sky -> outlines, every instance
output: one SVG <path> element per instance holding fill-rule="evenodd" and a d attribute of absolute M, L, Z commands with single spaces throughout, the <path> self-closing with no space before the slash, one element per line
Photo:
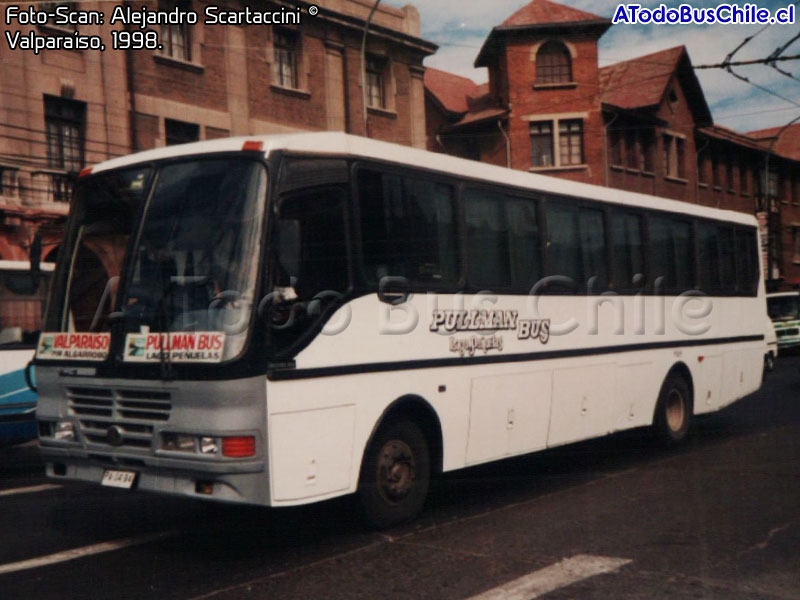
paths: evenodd
<path fill-rule="evenodd" d="M 745 60 L 765 57 L 800 32 L 800 7 L 796 7 L 796 23 L 792 25 L 773 25 L 763 29 L 763 25 L 613 25 L 599 40 L 599 63 L 601 67 L 623 60 L 680 45 L 686 45 L 693 65 L 718 63 L 748 36 L 758 34 L 736 54 L 735 60 Z M 473 69 L 473 62 L 489 31 L 530 0 L 409 0 L 420 12 L 423 38 L 439 45 L 438 53 L 426 59 L 424 64 L 471 78 L 479 84 L 489 79 L 485 69 Z M 722 69 L 696 71 L 716 123 L 742 132 L 782 125 L 800 115 L 800 107 L 739 80 Z M 737 72 L 759 85 L 800 104 L 800 60 L 779 63 L 780 67 L 799 79 L 792 79 L 765 65 L 738 67 Z M 619 3 L 612 0 L 562 0 L 561 3 L 605 17 L 610 19 Z M 791 0 L 760 0 L 758 6 L 772 10 L 791 4 Z M 694 7 L 711 7 L 721 3 L 707 0 L 693 0 Z M 800 39 L 787 48 L 785 54 L 800 54 Z M 645 7 L 657 7 L 662 1 L 633 0 Z M 682 2 L 666 1 L 667 6 L 677 6 Z M 393 0 L 389 4 L 397 6 L 407 3 Z"/>

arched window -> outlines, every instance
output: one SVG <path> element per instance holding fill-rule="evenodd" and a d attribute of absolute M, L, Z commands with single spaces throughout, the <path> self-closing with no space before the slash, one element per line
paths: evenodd
<path fill-rule="evenodd" d="M 536 84 L 546 84 L 572 82 L 571 59 L 569 51 L 564 44 L 554 41 L 545 42 L 539 49 L 536 58 Z"/>

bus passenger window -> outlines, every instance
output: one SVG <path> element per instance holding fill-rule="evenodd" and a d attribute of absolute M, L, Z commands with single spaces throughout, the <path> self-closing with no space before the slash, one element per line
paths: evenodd
<path fill-rule="evenodd" d="M 671 294 L 676 295 L 695 288 L 695 256 L 693 246 L 692 226 L 690 222 L 657 215 L 650 218 L 650 245 L 652 265 L 652 274 L 655 291 L 660 294 Z"/>
<path fill-rule="evenodd" d="M 733 293 L 736 288 L 736 277 L 735 256 L 734 235 L 732 227 L 719 227 L 721 278 L 721 286 L 724 291 L 728 293 Z"/>
<path fill-rule="evenodd" d="M 541 276 L 541 251 L 535 201 L 507 196 L 503 194 L 482 189 L 468 189 L 465 193 L 465 203 L 467 262 L 467 280 L 474 287 L 490 290 L 511 290 L 516 293 L 528 293 Z"/>
<path fill-rule="evenodd" d="M 656 292 L 662 294 L 667 290 L 672 290 L 675 285 L 675 266 L 673 254 L 671 228 L 669 219 L 657 215 L 650 218 L 649 226 L 650 248 L 652 283 L 655 287 Z"/>
<path fill-rule="evenodd" d="M 751 295 L 755 295 L 758 276 L 758 256 L 755 230 L 751 230 L 740 228 L 736 228 L 736 241 L 737 285 L 738 291 L 742 294 Z"/>
<path fill-rule="evenodd" d="M 456 285 L 459 273 L 455 224 L 454 194 L 452 186 L 416 177 L 405 177 L 368 170 L 361 170 L 358 176 L 360 225 L 363 274 L 368 284 L 376 284 L 384 277 L 406 277 L 410 283 L 435 288 L 451 288 Z"/>
<path fill-rule="evenodd" d="M 508 225 L 508 244 L 512 284 L 515 290 L 528 293 L 542 276 L 540 235 L 537 218 L 536 203 L 530 200 L 516 199 L 510 199 L 505 202 Z"/>
<path fill-rule="evenodd" d="M 614 276 L 615 290 L 619 292 L 638 290 L 641 286 L 641 278 L 635 279 L 637 275 L 644 276 L 644 255 L 642 217 L 634 214 L 613 213 L 611 220 L 611 229 L 614 269 Z"/>
<path fill-rule="evenodd" d="M 602 211 L 594 209 L 579 209 L 579 216 L 581 251 L 583 266 L 583 277 L 588 293 L 600 293 L 608 289 L 608 271 L 604 216 Z"/>
<path fill-rule="evenodd" d="M 699 264 L 700 272 L 700 288 L 704 293 L 712 295 L 719 293 L 722 289 L 721 281 L 720 264 L 719 234 L 718 227 L 715 223 L 709 222 L 700 222 L 697 227 L 698 235 Z"/>
<path fill-rule="evenodd" d="M 694 289 L 696 284 L 695 279 L 695 261 L 692 237 L 692 227 L 689 222 L 678 220 L 672 220 L 672 232 L 674 248 L 674 259 L 676 267 L 676 275 L 675 286 L 678 293 Z"/>
<path fill-rule="evenodd" d="M 547 275 L 566 278 L 562 283 L 548 286 L 548 290 L 555 290 L 573 293 L 579 289 L 583 289 L 585 284 L 582 280 L 582 269 L 577 222 L 575 210 L 570 207 L 548 201 L 546 208 L 547 228 Z"/>
<path fill-rule="evenodd" d="M 504 211 L 504 197 L 500 194 L 471 189 L 465 193 L 465 199 L 467 275 L 469 283 L 476 287 L 491 290 L 507 288 L 510 283 L 509 262 L 508 231 Z"/>

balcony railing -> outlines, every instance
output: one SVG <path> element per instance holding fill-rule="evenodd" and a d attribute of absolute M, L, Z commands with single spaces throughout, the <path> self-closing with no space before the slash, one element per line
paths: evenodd
<path fill-rule="evenodd" d="M 31 171 L 31 186 L 32 198 L 37 199 L 31 204 L 46 203 L 67 203 L 70 201 L 75 179 L 74 175 L 62 171 L 44 170 Z"/>
<path fill-rule="evenodd" d="M 66 204 L 70 201 L 76 175 L 64 171 L 52 169 L 40 169 L 32 170 L 16 165 L 0 164 L 0 204 L 17 204 L 30 207 L 44 207 L 54 204 Z"/>

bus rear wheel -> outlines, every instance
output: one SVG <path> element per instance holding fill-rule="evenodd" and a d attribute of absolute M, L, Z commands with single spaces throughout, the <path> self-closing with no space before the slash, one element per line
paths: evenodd
<path fill-rule="evenodd" d="M 411 421 L 399 421 L 384 425 L 378 431 L 368 447 L 363 460 L 359 481 L 358 496 L 367 523 L 374 528 L 383 529 L 410 520 L 418 514 L 424 504 L 430 482 L 430 455 L 427 441 L 419 427 Z"/>
<path fill-rule="evenodd" d="M 690 388 L 683 376 L 675 374 L 670 374 L 662 386 L 656 408 L 653 427 L 654 434 L 661 443 L 671 446 L 680 443 L 687 437 L 692 415 L 692 405 Z"/>

